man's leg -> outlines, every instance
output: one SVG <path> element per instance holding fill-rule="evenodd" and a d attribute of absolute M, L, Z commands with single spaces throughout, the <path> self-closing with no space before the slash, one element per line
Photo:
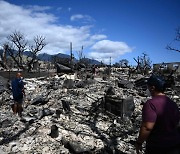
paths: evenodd
<path fill-rule="evenodd" d="M 17 106 L 17 102 L 14 102 L 13 106 L 12 104 L 12 110 L 14 114 L 17 114 L 18 110 Z"/>
<path fill-rule="evenodd" d="M 22 104 L 18 104 L 18 113 L 19 117 L 22 117 L 22 110 L 23 112 Z"/>
<path fill-rule="evenodd" d="M 19 100 L 17 104 L 17 110 L 19 117 L 22 117 L 22 113 L 23 109 L 22 104 L 23 100 Z"/>

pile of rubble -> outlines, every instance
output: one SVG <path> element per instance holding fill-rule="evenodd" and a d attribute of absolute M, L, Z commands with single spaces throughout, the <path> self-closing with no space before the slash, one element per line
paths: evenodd
<path fill-rule="evenodd" d="M 8 87 L 7 80 L 1 77 L 0 80 L 0 131 L 0 153 L 15 153 L 22 154 L 27 153 L 58 154 L 56 153 L 65 154 L 74 153 L 80 154 L 84 153 L 91 154 L 100 153 L 104 154 L 119 153 L 131 154 L 135 152 L 134 143 L 138 135 L 139 126 L 141 121 L 141 116 L 142 104 L 148 99 L 142 87 L 138 86 L 137 81 L 141 81 L 142 76 L 137 75 L 128 80 L 126 74 L 113 73 L 110 77 L 105 80 L 101 77 L 97 77 L 82 79 L 78 79 L 73 75 L 56 75 L 52 77 L 28 78 L 24 78 L 26 95 L 24 105 L 23 118 L 21 119 L 12 113 L 11 106 L 12 102 L 12 95 Z M 168 92 L 176 102 L 180 102 L 178 87 L 173 93 Z M 176 87 L 180 85 L 178 81 Z"/>

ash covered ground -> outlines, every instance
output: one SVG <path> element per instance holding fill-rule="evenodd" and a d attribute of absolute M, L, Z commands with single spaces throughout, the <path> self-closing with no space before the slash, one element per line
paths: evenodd
<path fill-rule="evenodd" d="M 145 76 L 138 74 L 131 75 L 130 78 L 126 72 L 113 71 L 110 76 L 105 76 L 80 73 L 81 74 L 68 74 L 54 75 L 36 78 L 24 78 L 26 96 L 24 99 L 24 104 L 23 119 L 21 119 L 16 115 L 13 114 L 11 107 L 13 103 L 12 94 L 8 86 L 8 80 L 5 78 L 0 76 L 0 145 L 0 153 L 3 154 L 11 153 L 26 154 L 68 154 L 72 153 L 85 154 L 117 154 L 121 153 L 130 154 L 135 153 L 135 149 L 134 144 L 137 137 L 141 120 L 141 112 L 143 104 L 148 98 L 141 84 Z M 175 101 L 180 108 L 180 99 L 179 95 L 180 91 L 180 82 L 176 76 L 175 78 L 175 85 L 167 90 L 166 94 Z M 115 104 L 114 106 L 111 106 L 111 102 Z"/>

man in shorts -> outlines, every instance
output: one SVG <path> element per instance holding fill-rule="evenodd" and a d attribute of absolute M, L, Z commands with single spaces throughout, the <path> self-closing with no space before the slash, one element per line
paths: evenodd
<path fill-rule="evenodd" d="M 22 105 L 23 101 L 23 98 L 25 94 L 24 89 L 24 83 L 22 79 L 22 74 L 20 73 L 18 73 L 17 72 L 16 77 L 14 80 L 13 79 L 11 83 L 13 96 L 14 101 L 13 110 L 14 114 L 17 114 L 17 112 L 19 116 L 22 117 L 22 113 L 23 109 Z"/>

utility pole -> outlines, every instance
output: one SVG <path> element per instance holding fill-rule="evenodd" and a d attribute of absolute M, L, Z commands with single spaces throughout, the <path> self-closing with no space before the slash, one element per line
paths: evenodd
<path fill-rule="evenodd" d="M 110 68 L 111 66 L 111 56 L 110 58 Z"/>
<path fill-rule="evenodd" d="M 72 42 L 70 42 L 70 67 L 72 70 L 74 66 L 73 65 L 73 59 L 72 46 Z"/>
<path fill-rule="evenodd" d="M 72 49 L 72 42 L 70 42 L 70 53 L 71 63 L 73 58 Z"/>
<path fill-rule="evenodd" d="M 110 62 L 108 68 L 108 77 L 110 80 L 111 68 L 111 56 L 110 58 Z"/>

